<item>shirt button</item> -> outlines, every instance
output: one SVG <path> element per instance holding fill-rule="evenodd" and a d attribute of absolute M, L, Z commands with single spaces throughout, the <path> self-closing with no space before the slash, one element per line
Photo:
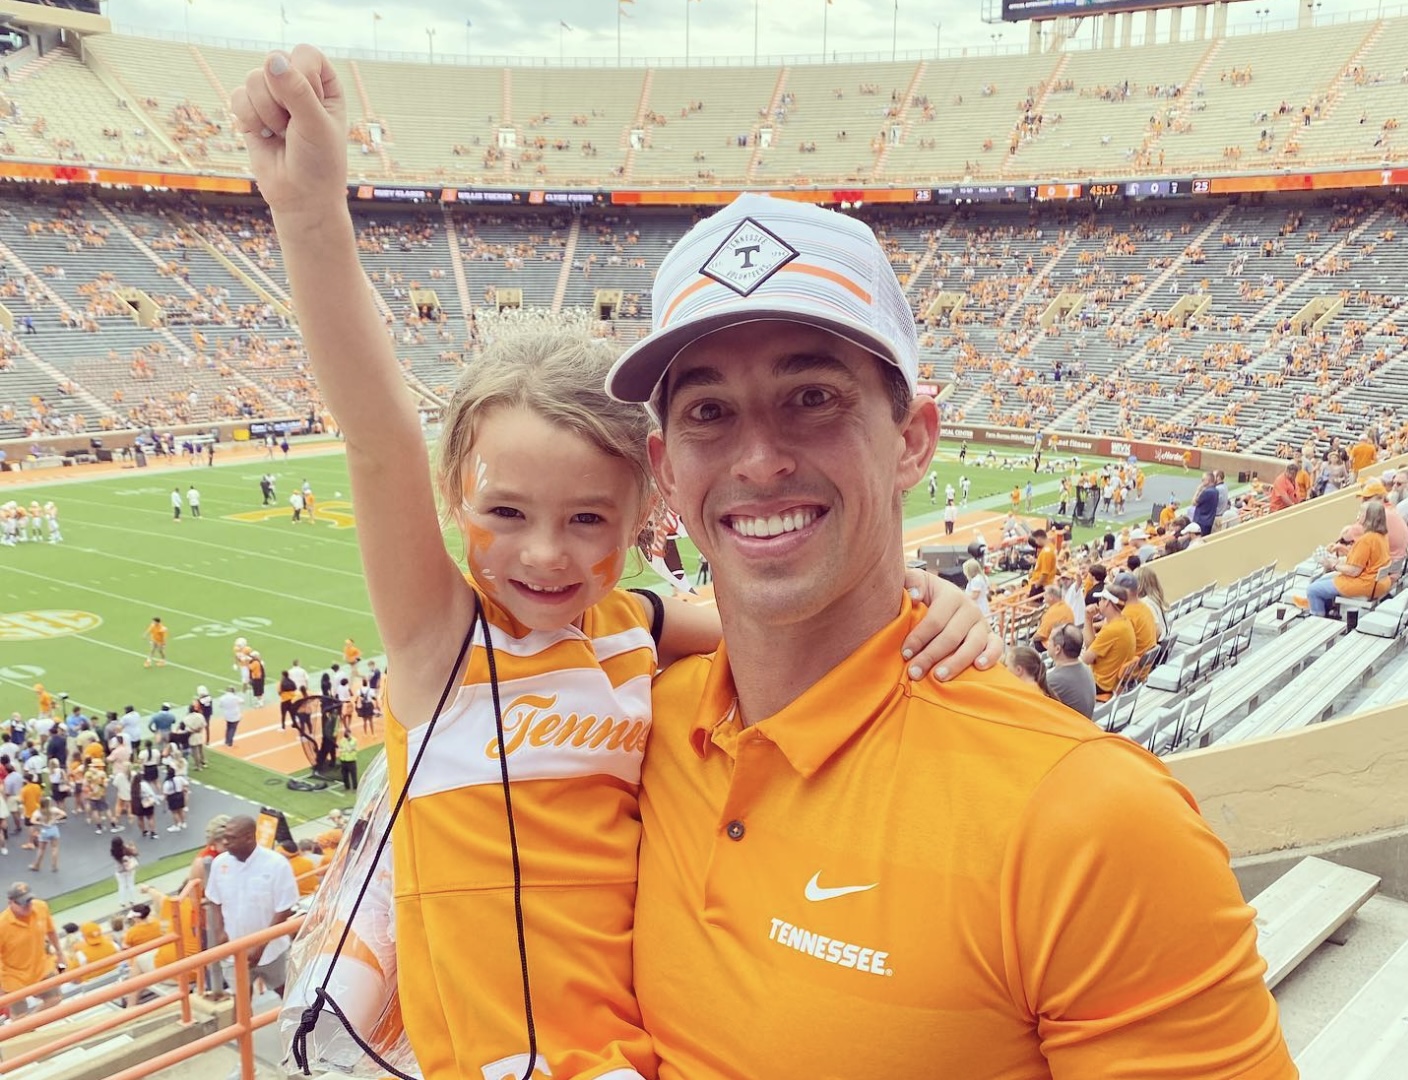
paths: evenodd
<path fill-rule="evenodd" d="M 729 838 L 736 841 L 742 839 L 745 834 L 745 824 L 740 820 L 734 820 L 729 822 L 726 828 L 726 833 Z"/>

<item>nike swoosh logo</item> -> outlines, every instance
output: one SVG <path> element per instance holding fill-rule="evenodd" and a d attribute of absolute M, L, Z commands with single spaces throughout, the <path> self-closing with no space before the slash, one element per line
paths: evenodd
<path fill-rule="evenodd" d="M 827 888 L 819 884 L 820 871 L 807 884 L 804 891 L 806 899 L 813 902 L 827 900 L 847 895 L 868 891 L 877 887 L 878 883 L 874 883 L 866 885 L 844 886 Z"/>

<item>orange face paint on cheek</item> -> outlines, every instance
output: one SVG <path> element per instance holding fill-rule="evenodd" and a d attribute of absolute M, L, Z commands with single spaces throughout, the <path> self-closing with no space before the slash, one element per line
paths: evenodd
<path fill-rule="evenodd" d="M 476 580 L 486 592 L 492 593 L 497 591 L 497 581 L 493 572 L 484 565 L 484 560 L 495 539 L 495 533 L 483 527 L 468 522 L 465 528 L 468 546 L 468 561 L 470 569 Z"/>
<path fill-rule="evenodd" d="M 622 568 L 623 559 L 622 550 L 618 546 L 602 559 L 591 567 L 591 571 L 595 577 L 598 586 L 604 590 L 612 588 L 619 580 Z"/>

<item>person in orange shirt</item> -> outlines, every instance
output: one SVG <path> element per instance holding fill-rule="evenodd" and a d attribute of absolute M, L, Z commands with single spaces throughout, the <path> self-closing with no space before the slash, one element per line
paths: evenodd
<path fill-rule="evenodd" d="M 1336 597 L 1372 597 L 1378 587 L 1378 575 L 1390 562 L 1387 516 L 1383 503 L 1375 498 L 1364 502 L 1361 511 L 1363 531 L 1344 557 L 1328 556 L 1323 563 L 1326 573 L 1312 582 L 1306 592 L 1311 615 L 1326 616 Z"/>
<path fill-rule="evenodd" d="M 1021 509 L 1022 494 L 1019 486 L 1015 484 L 1009 496 L 1013 515 Z"/>
<path fill-rule="evenodd" d="M 8 890 L 8 905 L 0 915 L 0 992 L 9 993 L 30 986 L 66 968 L 61 942 L 47 904 L 33 896 L 27 883 L 15 882 Z M 42 1009 L 58 1004 L 61 999 L 59 988 L 53 988 L 38 995 Z M 12 1017 L 24 1016 L 29 1010 L 28 1000 L 20 1000 L 8 1006 Z"/>
<path fill-rule="evenodd" d="M 98 923 L 88 922 L 80 925 L 81 940 L 73 952 L 76 965 L 81 966 L 98 963 L 114 955 L 119 951 L 117 945 L 109 935 L 105 934 Z M 115 961 L 96 968 L 82 977 L 82 982 L 90 981 L 114 969 L 119 962 Z"/>
<path fill-rule="evenodd" d="M 1178 509 L 1179 505 L 1177 500 L 1170 500 L 1160 511 L 1158 522 L 1160 526 L 1167 530 L 1171 527 L 1178 514 Z"/>
<path fill-rule="evenodd" d="M 345 640 L 343 651 L 344 661 L 355 673 L 362 654 L 360 649 L 350 637 Z"/>
<path fill-rule="evenodd" d="M 1070 606 L 1063 598 L 1063 591 L 1060 585 L 1054 582 L 1045 587 L 1045 608 L 1032 640 L 1034 647 L 1043 652 L 1047 650 L 1050 634 L 1057 626 L 1075 622 L 1074 613 Z"/>
<path fill-rule="evenodd" d="M 1034 566 L 1028 578 L 1029 588 L 1028 595 L 1034 597 L 1040 595 L 1056 579 L 1056 547 L 1050 540 L 1045 529 L 1037 528 L 1031 533 L 1030 540 L 1037 552 Z"/>
<path fill-rule="evenodd" d="M 1297 481 L 1298 475 L 1302 471 L 1298 462 L 1292 461 L 1287 464 L 1282 472 L 1278 474 L 1272 484 L 1269 502 L 1269 511 L 1274 512 L 1299 504 L 1304 498 Z M 1307 478 L 1306 492 L 1308 490 L 1308 473 Z"/>
<path fill-rule="evenodd" d="M 937 404 L 916 394 L 919 344 L 900 288 L 873 233 L 861 222 L 805 204 L 746 195 L 691 229 L 659 267 L 652 298 L 654 330 L 619 361 L 608 386 L 615 396 L 649 403 L 661 422 L 650 443 L 656 483 L 713 569 L 724 642 L 712 656 L 686 658 L 656 677 L 654 725 L 641 783 L 642 838 L 634 942 L 635 992 L 665 1080 L 740 1080 L 745 1077 L 946 1076 L 1016 1080 L 1158 1075 L 1168 1080 L 1291 1080 L 1295 1075 L 1256 948 L 1255 914 L 1243 900 L 1223 847 L 1187 793 L 1149 753 L 1022 686 L 1005 670 L 967 672 L 942 688 L 906 684 L 903 666 L 887 659 L 920 614 L 903 592 L 902 494 L 926 473 L 939 432 Z M 810 528 L 762 542 L 735 525 L 793 504 L 817 508 Z M 759 267 L 752 245 L 761 241 L 776 253 Z M 735 279 L 746 247 L 756 272 Z"/>
<path fill-rule="evenodd" d="M 1309 498 L 1313 482 L 1313 477 L 1304 460 L 1298 464 L 1295 480 L 1296 489 L 1299 496 L 1299 501 L 1304 501 Z"/>
<path fill-rule="evenodd" d="M 1128 593 L 1119 585 L 1108 583 L 1097 596 L 1095 603 L 1087 606 L 1084 623 L 1086 647 L 1081 659 L 1091 666 L 1097 686 L 1097 696 L 1101 701 L 1111 696 L 1131 663 L 1138 657 L 1137 641 L 1132 624 L 1124 616 L 1124 608 L 1128 601 Z"/>
<path fill-rule="evenodd" d="M 39 719 L 53 719 L 56 704 L 54 696 L 41 684 L 35 684 L 34 689 L 37 696 L 37 706 Z"/>
<path fill-rule="evenodd" d="M 145 632 L 146 639 L 149 643 L 149 654 L 143 666 L 151 668 L 154 658 L 157 662 L 157 666 L 164 666 L 166 662 L 166 646 L 169 634 L 168 629 L 159 617 L 154 617 Z"/>
<path fill-rule="evenodd" d="M 1127 600 L 1122 613 L 1133 629 L 1135 640 L 1135 657 L 1142 657 L 1159 642 L 1159 630 L 1154 613 L 1138 594 L 1138 581 L 1133 573 L 1122 573 L 1116 576 L 1116 585 L 1123 590 Z"/>
<path fill-rule="evenodd" d="M 1374 432 L 1370 430 L 1363 435 L 1360 440 L 1350 448 L 1348 455 L 1348 463 L 1352 481 L 1357 479 L 1359 473 L 1377 460 L 1378 448 Z"/>

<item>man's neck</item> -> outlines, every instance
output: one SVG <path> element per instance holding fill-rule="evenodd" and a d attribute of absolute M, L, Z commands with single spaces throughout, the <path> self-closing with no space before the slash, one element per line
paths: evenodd
<path fill-rule="evenodd" d="M 740 716 L 750 726 L 783 710 L 852 654 L 861 645 L 895 618 L 902 604 L 902 570 L 881 580 L 867 581 L 811 620 L 782 626 L 747 617 L 747 604 L 735 605 L 720 597 L 720 612 Z"/>

